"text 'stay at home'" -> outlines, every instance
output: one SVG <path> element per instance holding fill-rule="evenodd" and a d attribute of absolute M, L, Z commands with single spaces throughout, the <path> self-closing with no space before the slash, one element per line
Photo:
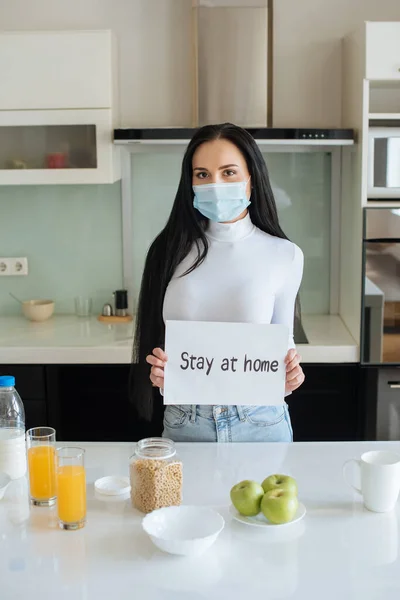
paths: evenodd
<path fill-rule="evenodd" d="M 209 375 L 214 366 L 224 372 L 237 372 L 241 370 L 244 373 L 254 372 L 267 373 L 271 372 L 276 373 L 279 367 L 279 363 L 277 359 L 271 360 L 266 360 L 258 358 L 254 359 L 250 358 L 245 354 L 241 361 L 238 357 L 223 358 L 214 365 L 215 357 L 210 357 L 196 356 L 185 351 L 181 353 L 181 361 L 180 368 L 183 370 L 195 370 L 204 371 L 205 375 Z"/>

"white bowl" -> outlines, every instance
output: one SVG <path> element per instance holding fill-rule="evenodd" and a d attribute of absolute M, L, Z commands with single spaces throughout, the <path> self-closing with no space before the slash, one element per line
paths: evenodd
<path fill-rule="evenodd" d="M 209 508 L 192 506 L 180 506 L 157 509 L 143 518 L 142 525 L 144 530 L 156 546 L 163 551 L 172 554 L 188 556 L 196 556 L 201 554 L 213 544 L 224 527 L 224 520 L 219 513 Z"/>
<path fill-rule="evenodd" d="M 22 303 L 22 311 L 25 317 L 30 320 L 40 322 L 44 321 L 50 318 L 54 311 L 55 305 L 54 301 L 48 300 L 29 300 Z"/>

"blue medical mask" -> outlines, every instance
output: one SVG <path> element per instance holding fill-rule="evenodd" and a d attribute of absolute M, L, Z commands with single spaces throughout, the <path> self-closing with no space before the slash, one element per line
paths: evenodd
<path fill-rule="evenodd" d="M 194 196 L 194 206 L 202 215 L 211 220 L 217 222 L 224 222 L 231 221 L 238 217 L 250 204 L 246 194 L 246 187 L 250 177 L 247 181 L 243 181 L 230 183 L 215 183 L 193 186 Z"/>

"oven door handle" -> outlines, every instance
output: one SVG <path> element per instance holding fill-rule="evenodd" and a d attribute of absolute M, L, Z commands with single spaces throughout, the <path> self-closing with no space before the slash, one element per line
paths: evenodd
<path fill-rule="evenodd" d="M 391 389 L 400 389 L 400 381 L 389 381 L 388 384 Z"/>

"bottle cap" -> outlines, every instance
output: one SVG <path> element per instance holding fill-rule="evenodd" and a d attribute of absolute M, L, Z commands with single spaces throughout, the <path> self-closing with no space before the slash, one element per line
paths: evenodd
<path fill-rule="evenodd" d="M 14 387 L 15 385 L 15 378 L 12 376 L 6 375 L 4 376 L 0 376 L 0 387 Z"/>

